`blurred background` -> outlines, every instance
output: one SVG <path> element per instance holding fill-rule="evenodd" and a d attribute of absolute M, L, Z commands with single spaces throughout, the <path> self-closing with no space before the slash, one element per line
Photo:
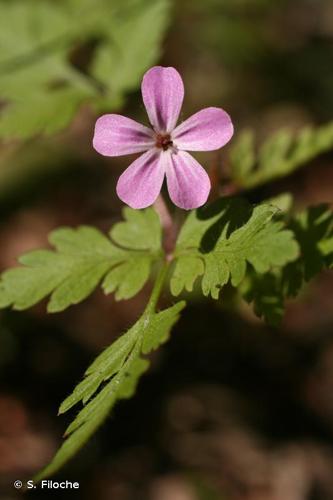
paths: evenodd
<path fill-rule="evenodd" d="M 283 126 L 298 130 L 306 124 L 321 125 L 333 119 L 333 4 L 331 0 L 177 0 L 173 2 L 141 0 L 81 0 L 0 0 L 0 269 L 13 266 L 21 253 L 47 244 L 47 233 L 60 225 L 93 224 L 106 231 L 121 217 L 121 204 L 115 194 L 115 182 L 130 158 L 107 159 L 96 154 L 91 145 L 94 123 L 100 113 L 113 110 L 147 123 L 140 95 L 140 80 L 145 70 L 156 62 L 176 67 L 183 76 L 186 90 L 183 117 L 207 106 L 221 106 L 231 114 L 237 133 L 251 126 L 260 140 Z M 298 299 L 290 301 L 281 328 L 271 328 L 255 317 L 249 305 L 229 299 L 233 292 L 226 290 L 219 301 L 191 298 L 168 343 L 153 356 L 151 369 L 141 380 L 135 398 L 119 403 L 106 423 L 73 461 L 56 478 L 80 481 L 80 499 L 110 500 L 333 500 L 333 276 L 324 272 L 305 288 Z M 16 479 L 28 479 L 51 459 L 72 416 L 56 417 L 59 403 L 69 394 L 95 356 L 136 320 L 146 303 L 149 287 L 130 302 L 119 302 L 97 290 L 87 301 L 60 314 L 46 315 L 44 303 L 25 312 L 3 311 L 0 317 L 0 499 L 21 498 L 11 484 Z M 293 193 L 297 208 L 333 200 L 333 151 L 325 153 L 289 177 L 242 194 L 254 202 L 285 191 Z M 216 192 L 228 192 L 228 145 L 222 155 L 206 154 L 200 159 L 213 175 Z M 53 493 L 37 490 L 26 497 L 45 498 Z M 62 492 L 61 498 L 72 498 L 74 492 Z"/>

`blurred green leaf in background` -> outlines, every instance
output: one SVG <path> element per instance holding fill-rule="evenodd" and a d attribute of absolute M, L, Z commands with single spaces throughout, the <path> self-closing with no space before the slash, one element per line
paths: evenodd
<path fill-rule="evenodd" d="M 304 127 L 297 133 L 291 131 L 285 128 L 277 131 L 268 138 L 256 150 L 255 139 L 255 133 L 251 130 L 246 130 L 239 134 L 231 149 L 230 160 L 231 177 L 238 186 L 248 189 L 288 175 L 307 164 L 319 155 L 331 150 L 333 146 L 333 124 L 331 122 L 316 128 L 312 127 Z"/>
<path fill-rule="evenodd" d="M 0 138 L 27 138 L 39 133 L 50 134 L 57 132 L 69 124 L 81 104 L 88 102 L 96 109 L 115 110 L 122 104 L 125 94 L 137 87 L 143 73 L 158 57 L 160 42 L 168 21 L 168 0 L 132 0 L 124 2 L 119 0 L 60 0 L 56 2 L 49 0 L 16 0 L 9 2 L 0 0 Z"/>

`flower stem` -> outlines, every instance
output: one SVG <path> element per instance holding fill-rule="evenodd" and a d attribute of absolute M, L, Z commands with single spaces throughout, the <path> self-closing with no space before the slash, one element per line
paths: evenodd
<path fill-rule="evenodd" d="M 166 261 L 164 261 L 159 270 L 152 290 L 150 298 L 145 310 L 145 313 L 150 313 L 155 310 L 158 300 L 160 296 L 163 285 L 168 271 L 169 263 Z"/>
<path fill-rule="evenodd" d="M 159 215 L 161 223 L 163 230 L 163 247 L 167 256 L 167 260 L 170 259 L 175 244 L 177 233 L 177 229 L 162 195 L 159 195 L 154 205 L 155 209 Z"/>

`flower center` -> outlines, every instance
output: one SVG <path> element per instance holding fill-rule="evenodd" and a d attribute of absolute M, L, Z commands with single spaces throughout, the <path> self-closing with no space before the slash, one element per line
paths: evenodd
<path fill-rule="evenodd" d="M 155 143 L 156 147 L 161 148 L 165 151 L 170 147 L 174 146 L 173 145 L 173 141 L 171 140 L 171 136 L 168 134 L 156 134 L 156 141 Z"/>

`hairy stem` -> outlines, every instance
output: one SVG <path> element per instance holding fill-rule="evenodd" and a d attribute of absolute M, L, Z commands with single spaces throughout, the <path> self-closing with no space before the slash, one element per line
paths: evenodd
<path fill-rule="evenodd" d="M 160 296 L 163 285 L 167 275 L 169 264 L 166 260 L 160 268 L 155 281 L 150 298 L 145 310 L 145 314 L 148 314 L 154 311 L 155 309 Z"/>
<path fill-rule="evenodd" d="M 79 426 L 74 431 L 71 426 L 67 429 L 66 440 L 56 454 L 52 461 L 33 478 L 36 483 L 56 472 L 69 460 L 75 455 L 77 451 L 81 448 L 104 421 L 118 399 L 120 399 L 125 396 L 119 396 L 117 392 L 130 373 L 134 362 L 141 357 L 143 340 L 152 317 L 155 313 L 155 309 L 162 290 L 163 285 L 166 278 L 169 264 L 165 261 L 161 266 L 157 274 L 151 295 L 142 317 L 138 321 L 135 325 L 140 325 L 136 331 L 136 337 L 128 354 L 122 365 L 115 374 L 111 373 L 112 378 L 108 377 L 107 372 L 104 373 L 101 382 L 107 382 L 83 407 L 80 413 L 87 412 L 87 408 L 90 408 L 90 414 L 83 418 Z M 99 401 L 99 410 L 97 411 L 93 401 Z"/>
<path fill-rule="evenodd" d="M 167 256 L 167 260 L 170 260 L 172 252 L 173 252 L 177 235 L 177 229 L 165 202 L 162 196 L 163 195 L 159 195 L 154 205 L 155 209 L 159 215 L 161 223 L 163 230 L 163 247 Z"/>

